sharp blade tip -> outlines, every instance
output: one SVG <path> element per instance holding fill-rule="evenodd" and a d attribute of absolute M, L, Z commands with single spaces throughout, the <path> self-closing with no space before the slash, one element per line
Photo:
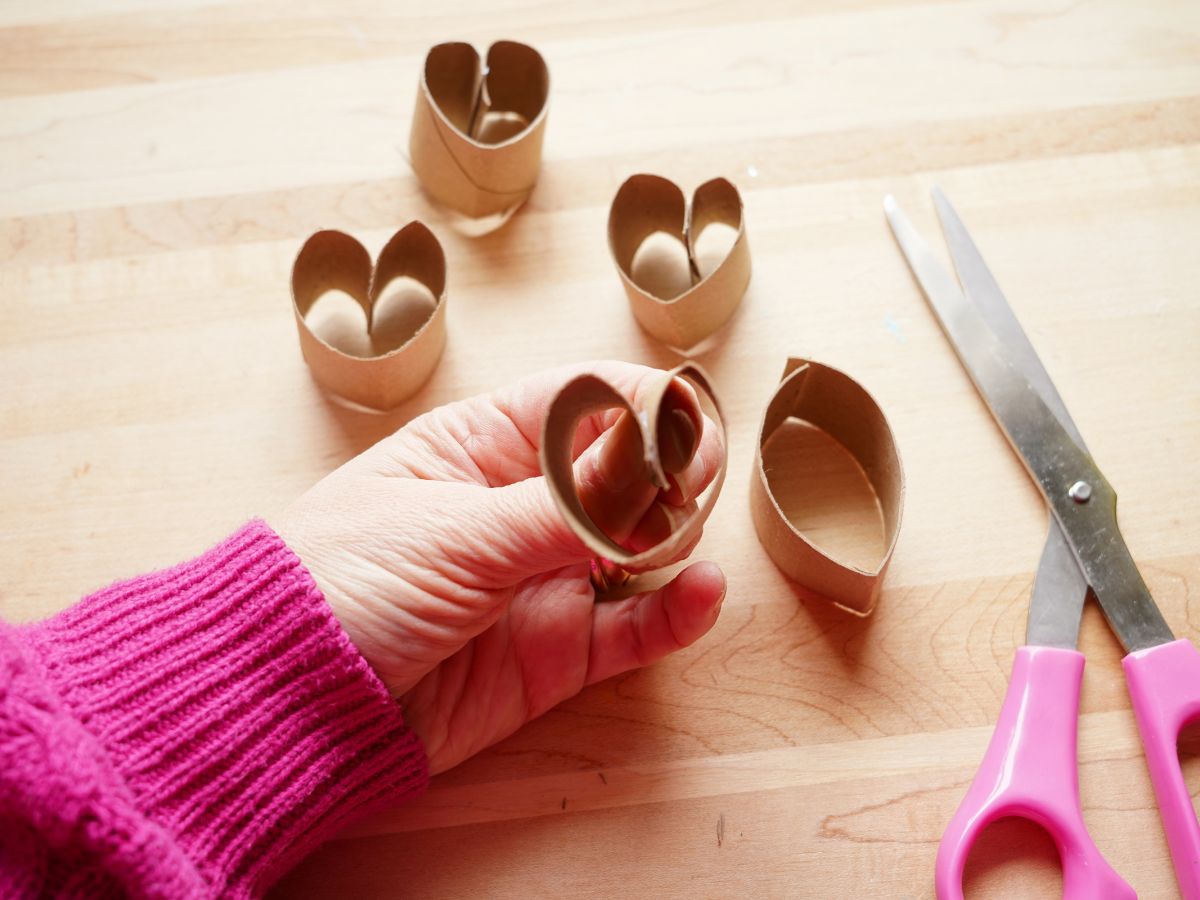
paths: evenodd
<path fill-rule="evenodd" d="M 946 211 L 954 212 L 953 206 L 946 195 L 939 186 L 935 186 L 931 189 L 931 194 L 936 208 L 941 215 Z"/>

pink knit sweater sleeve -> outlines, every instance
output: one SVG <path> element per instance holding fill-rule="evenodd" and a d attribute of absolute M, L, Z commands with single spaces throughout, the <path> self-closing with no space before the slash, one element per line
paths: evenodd
<path fill-rule="evenodd" d="M 358 815 L 419 793 L 429 779 L 424 752 L 394 702 L 350 642 L 299 560 L 265 524 L 253 521 L 224 542 L 191 562 L 103 589 L 46 622 L 20 627 L 0 624 L 0 896 L 107 897 L 247 897 L 259 895 L 300 857 Z"/>

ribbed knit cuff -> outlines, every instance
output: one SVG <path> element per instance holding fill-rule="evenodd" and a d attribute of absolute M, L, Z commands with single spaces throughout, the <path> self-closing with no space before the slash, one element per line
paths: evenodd
<path fill-rule="evenodd" d="M 398 707 L 351 643 L 298 558 L 266 524 L 255 521 L 194 561 L 104 589 L 54 618 L 27 630 L 28 639 L 60 697 L 105 751 L 144 816 L 174 837 L 215 895 L 244 896 L 261 892 L 296 860 L 353 818 L 421 791 L 429 777 L 420 741 L 405 727 Z"/>

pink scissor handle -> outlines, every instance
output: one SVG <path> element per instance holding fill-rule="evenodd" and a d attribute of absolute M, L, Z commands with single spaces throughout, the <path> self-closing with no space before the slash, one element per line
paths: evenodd
<path fill-rule="evenodd" d="M 995 731 L 978 772 L 942 838 L 936 859 L 935 882 L 938 900 L 962 900 L 962 875 L 971 847 L 984 828 L 997 819 L 1015 815 L 1044 827 L 1056 844 L 1062 865 L 1064 900 L 1084 900 L 1137 898 L 1135 892 L 1106 862 L 1087 832 L 1081 813 L 1077 766 L 1077 729 L 1084 656 L 1075 650 L 1024 645 L 1017 650 L 1012 676 Z"/>
<path fill-rule="evenodd" d="M 1177 746 L 1180 731 L 1190 722 L 1200 717 L 1200 652 L 1187 640 L 1181 639 L 1131 653 L 1124 658 L 1123 664 L 1150 774 L 1180 889 L 1185 900 L 1200 899 L 1200 827 L 1180 765 Z"/>

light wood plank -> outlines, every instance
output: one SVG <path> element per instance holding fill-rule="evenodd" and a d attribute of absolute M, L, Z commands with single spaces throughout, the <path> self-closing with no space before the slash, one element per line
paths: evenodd
<path fill-rule="evenodd" d="M 89 588 L 191 555 L 253 514 L 270 518 L 315 479 L 424 410 L 544 367 L 609 355 L 668 366 L 675 358 L 636 329 L 603 242 L 607 206 L 618 183 L 633 171 L 663 171 L 688 186 L 722 173 L 743 187 L 756 274 L 741 313 L 701 361 L 714 375 L 729 414 L 731 477 L 696 555 L 721 561 L 731 583 L 721 620 L 706 640 L 660 665 L 598 685 L 439 779 L 421 801 L 362 822 L 299 867 L 278 896 L 626 896 L 931 897 L 935 847 L 989 737 L 1023 627 L 1046 511 L 948 348 L 890 240 L 879 204 L 893 191 L 926 234 L 937 234 L 926 191 L 937 182 L 954 198 L 1121 499 L 1121 524 L 1166 618 L 1180 634 L 1200 636 L 1200 482 L 1188 474 L 1200 451 L 1200 253 L 1200 5 L 1182 2 L 934 2 L 586 3 L 515 0 L 422 10 L 407 4 L 107 0 L 103 3 L 0 4 L 0 601 L 0 616 L 27 622 L 67 605 Z M 904 526 L 878 612 L 864 622 L 788 584 L 754 540 L 745 497 L 757 421 L 787 354 L 809 355 L 852 373 L 881 401 L 899 440 L 910 488 Z M 312 383 L 297 350 L 286 285 L 295 248 L 317 226 L 346 227 L 377 248 L 397 225 L 420 216 L 444 238 L 450 267 L 448 352 L 428 386 L 390 415 L 368 416 L 331 403 Z M 417 70 L 430 43 L 513 35 L 537 42 L 555 79 L 545 165 L 532 201 L 500 233 L 464 238 L 424 199 L 403 158 Z M 1177 896 L 1120 670 L 1120 651 L 1096 610 L 1086 611 L 1081 646 L 1089 656 L 1079 740 L 1085 815 L 1097 841 L 1144 898 Z M 1054 853 L 1029 830 L 1004 831 L 971 866 L 971 897 L 1054 896 Z"/>

